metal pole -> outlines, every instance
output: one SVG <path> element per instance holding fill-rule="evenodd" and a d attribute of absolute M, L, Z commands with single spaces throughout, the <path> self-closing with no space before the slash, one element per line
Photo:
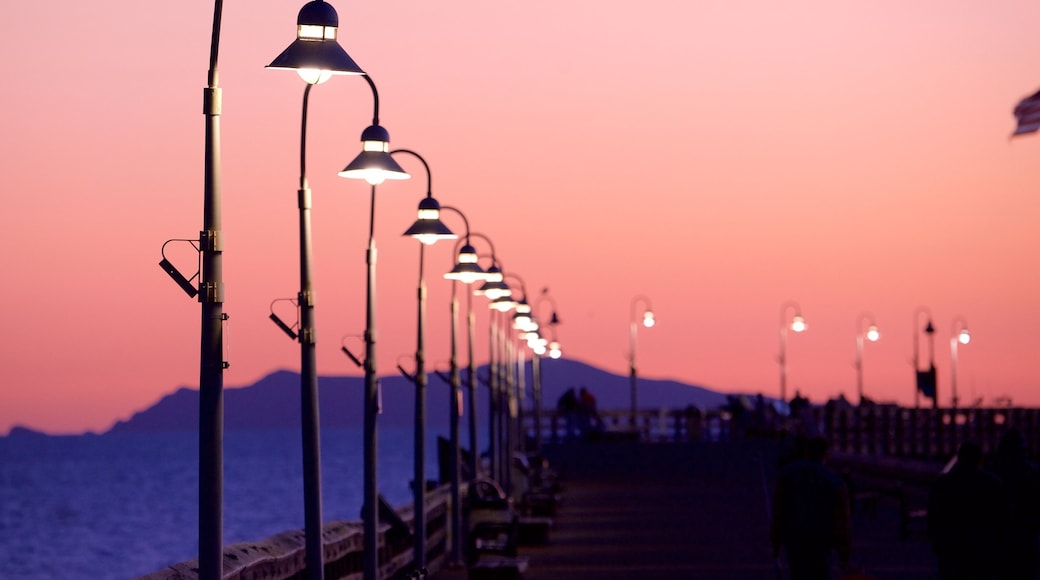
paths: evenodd
<path fill-rule="evenodd" d="M 475 314 L 472 307 L 473 297 L 472 291 L 467 290 L 467 346 L 468 352 L 467 371 L 467 381 L 469 397 L 469 411 L 468 422 L 469 432 L 471 477 L 475 479 L 479 474 L 479 451 L 477 421 L 477 387 L 474 351 L 475 333 Z"/>
<path fill-rule="evenodd" d="M 543 439 L 542 416 L 542 389 L 540 363 L 541 356 L 535 353 L 532 358 L 532 378 L 533 384 L 534 406 L 535 442 L 535 452 L 539 457 L 542 453 Z"/>
<path fill-rule="evenodd" d="M 787 370 L 786 363 L 786 354 L 787 328 L 786 321 L 782 319 L 780 330 L 780 352 L 779 356 L 780 376 L 780 398 L 781 402 L 787 402 L 786 389 Z"/>
<path fill-rule="evenodd" d="M 630 348 L 629 352 L 630 358 L 630 426 L 631 430 L 636 430 L 637 401 L 637 374 L 636 359 L 637 337 L 637 328 L 635 319 L 633 317 L 630 322 Z"/>
<path fill-rule="evenodd" d="M 860 332 L 857 336 L 856 370 L 857 372 L 857 385 L 858 401 L 861 406 L 863 403 L 864 392 L 863 385 L 863 360 L 864 338 L 860 327 Z"/>
<path fill-rule="evenodd" d="M 460 419 L 461 385 L 457 353 L 458 333 L 458 317 L 459 307 L 457 295 L 457 281 L 453 280 L 450 308 L 451 318 L 450 381 L 449 414 L 450 444 L 452 454 L 450 460 L 451 478 L 450 485 L 451 489 L 450 546 L 450 564 L 457 566 L 462 564 L 462 522 L 460 480 Z"/>
<path fill-rule="evenodd" d="M 489 476 L 493 479 L 498 479 L 496 456 L 497 458 L 496 448 L 498 435 L 496 425 L 498 399 L 497 390 L 498 376 L 497 357 L 496 312 L 492 309 L 489 313 L 489 331 L 488 372 L 489 376 L 488 389 L 489 396 L 488 413 L 488 460 Z"/>
<path fill-rule="evenodd" d="M 956 334 L 950 339 L 951 351 L 951 371 L 950 375 L 951 397 L 951 406 L 954 411 L 958 408 L 957 381 L 958 347 L 958 342 Z"/>
<path fill-rule="evenodd" d="M 418 323 L 416 359 L 414 445 L 413 509 L 414 519 L 414 568 L 420 569 L 426 566 L 426 525 L 425 502 L 426 487 L 425 464 L 426 392 L 427 378 L 425 366 L 424 338 L 426 289 L 423 274 L 425 244 L 420 244 L 419 253 L 419 279 L 417 296 L 418 300 Z"/>
<path fill-rule="evenodd" d="M 308 578 L 322 579 L 324 575 L 322 529 L 318 387 L 316 367 L 316 342 L 314 316 L 314 300 L 311 258 L 312 254 L 310 209 L 311 205 L 311 191 L 307 184 L 305 169 L 305 153 L 307 110 L 310 90 L 314 85 L 308 84 L 304 91 L 301 136 L 301 173 L 298 199 L 300 240 L 300 277 L 301 289 L 297 299 L 300 311 L 301 377 L 301 404 L 303 459 L 306 560 Z"/>
<path fill-rule="evenodd" d="M 514 446 L 514 429 L 515 385 L 514 375 L 515 363 L 515 355 L 512 339 L 508 337 L 508 330 L 503 330 L 503 356 L 502 373 L 504 379 L 502 385 L 502 413 L 500 421 L 502 428 L 502 451 L 499 456 L 500 462 L 500 472 L 507 494 L 512 494 L 511 460 Z M 510 328 L 504 324 L 503 329 Z"/>
<path fill-rule="evenodd" d="M 366 321 L 365 340 L 366 344 L 364 410 L 364 461 L 363 472 L 364 484 L 363 523 L 363 580 L 378 580 L 379 572 L 378 543 L 377 433 L 378 403 L 379 388 L 376 373 L 376 330 L 375 309 L 376 271 L 377 253 L 374 235 L 376 186 L 372 184 L 371 191 L 369 240 L 366 256 L 367 269 L 366 304 Z"/>
<path fill-rule="evenodd" d="M 203 229 L 200 233 L 201 268 L 199 300 L 201 304 L 199 443 L 199 579 L 216 580 L 222 578 L 223 482 L 223 371 L 227 364 L 223 359 L 223 321 L 227 318 L 223 311 L 222 242 L 221 151 L 220 138 L 221 92 L 218 81 L 218 61 L 222 0 L 215 0 L 207 87 L 204 91 L 205 140 L 204 195 Z"/>

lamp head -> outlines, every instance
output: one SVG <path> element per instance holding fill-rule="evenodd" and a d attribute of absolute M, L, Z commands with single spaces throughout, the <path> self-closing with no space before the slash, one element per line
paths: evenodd
<path fill-rule="evenodd" d="M 409 174 L 393 159 L 389 152 L 389 136 L 387 131 L 379 125 L 373 125 L 366 128 L 361 135 L 362 152 L 342 170 L 337 174 L 343 178 L 362 179 L 372 185 L 377 185 L 388 179 L 395 180 L 401 180 L 410 178 Z"/>
<path fill-rule="evenodd" d="M 880 338 L 880 334 L 878 329 L 876 325 L 870 325 L 866 333 L 866 338 L 872 342 L 876 342 Z"/>
<path fill-rule="evenodd" d="M 486 270 L 486 277 L 489 282 L 503 282 L 504 278 L 504 275 L 499 267 L 495 263 L 491 263 L 493 264 Z"/>
<path fill-rule="evenodd" d="M 548 344 L 549 350 L 549 354 L 550 358 L 555 359 L 559 359 L 562 355 L 562 351 L 559 342 L 553 341 Z"/>
<path fill-rule="evenodd" d="M 652 311 L 647 310 L 644 314 L 643 319 L 643 325 L 648 328 L 653 327 L 655 323 L 654 315 Z"/>
<path fill-rule="evenodd" d="M 421 199 L 418 209 L 418 218 L 408 230 L 402 235 L 412 236 L 424 244 L 431 245 L 442 239 L 454 239 L 458 237 L 439 219 L 440 205 L 432 196 Z"/>
<path fill-rule="evenodd" d="M 487 281 L 476 290 L 474 292 L 475 295 L 482 295 L 493 301 L 503 297 L 507 297 L 511 296 L 512 292 L 511 288 L 502 280 L 494 281 L 490 280 Z"/>
<path fill-rule="evenodd" d="M 478 265 L 478 256 L 474 247 L 467 243 L 460 248 L 457 261 L 452 270 L 444 274 L 445 279 L 456 280 L 466 284 L 471 284 L 477 281 L 486 279 L 486 272 Z"/>
<path fill-rule="evenodd" d="M 957 339 L 960 344 L 965 344 L 965 345 L 969 343 L 971 338 L 968 329 L 964 328 L 958 334 Z"/>
<path fill-rule="evenodd" d="M 800 315 L 795 315 L 792 319 L 790 327 L 794 332 L 804 332 L 807 328 L 807 324 L 804 318 Z"/>
<path fill-rule="evenodd" d="M 513 308 L 516 304 L 512 299 L 509 294 L 501 295 L 493 299 L 489 303 L 489 307 L 500 312 L 507 312 Z M 484 294 L 490 298 L 490 294 L 486 293 Z"/>
<path fill-rule="evenodd" d="M 516 311 L 513 316 L 513 328 L 516 330 L 527 331 L 532 321 L 529 312 L 522 312 L 520 308 L 522 303 L 518 303 L 516 306 Z"/>
<path fill-rule="evenodd" d="M 338 15 L 332 6 L 320 0 L 313 0 L 303 6 L 299 13 L 297 39 L 265 68 L 295 70 L 308 84 L 319 84 L 326 81 L 334 74 L 359 75 L 364 73 L 339 44 L 337 40 L 338 32 Z"/>

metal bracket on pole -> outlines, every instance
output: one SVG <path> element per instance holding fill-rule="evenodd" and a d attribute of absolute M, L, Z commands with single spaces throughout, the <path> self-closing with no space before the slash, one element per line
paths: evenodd
<path fill-rule="evenodd" d="M 162 258 L 159 263 L 160 267 L 182 288 L 189 297 L 195 297 L 200 291 L 191 282 L 200 277 L 201 269 L 201 252 L 199 240 L 187 239 L 170 239 L 163 243 L 161 250 L 161 254 Z M 198 260 L 196 272 L 188 279 L 165 257 L 165 246 L 171 242 L 185 242 L 190 244 L 196 252 L 198 256 Z"/>
<path fill-rule="evenodd" d="M 288 336 L 293 340 L 297 340 L 300 338 L 298 334 L 299 324 L 299 305 L 294 299 L 288 298 L 280 298 L 272 301 L 270 308 L 270 314 L 269 318 Z M 274 313 L 274 304 L 281 301 L 285 301 L 293 303 L 296 308 L 296 318 L 291 326 L 286 323 Z"/>

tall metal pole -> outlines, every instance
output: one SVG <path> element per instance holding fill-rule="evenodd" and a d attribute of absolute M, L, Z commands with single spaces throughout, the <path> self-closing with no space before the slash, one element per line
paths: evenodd
<path fill-rule="evenodd" d="M 488 366 L 489 379 L 488 386 L 489 399 L 488 410 L 488 465 L 491 479 L 498 479 L 497 462 L 497 454 L 496 450 L 498 437 L 497 420 L 498 395 L 497 391 L 498 377 L 498 345 L 496 330 L 497 311 L 491 310 L 489 314 L 489 335 Z"/>
<path fill-rule="evenodd" d="M 533 389 L 534 407 L 535 443 L 535 453 L 540 456 L 542 452 L 543 441 L 542 414 L 542 388 L 540 364 L 541 356 L 536 353 L 532 357 L 532 373 Z"/>
<path fill-rule="evenodd" d="M 450 482 L 452 503 L 450 517 L 451 541 L 449 559 L 452 565 L 462 565 L 462 530 L 460 458 L 460 422 L 461 384 L 457 351 L 458 344 L 459 308 L 457 293 L 458 281 L 452 280 L 452 289 L 450 307 L 451 321 L 450 360 L 449 433 L 451 452 L 450 462 L 451 478 Z"/>
<path fill-rule="evenodd" d="M 413 508 L 414 520 L 414 566 L 417 570 L 426 566 L 426 524 L 425 503 L 426 487 L 425 462 L 426 396 L 427 376 L 425 366 L 424 337 L 426 289 L 424 278 L 424 254 L 425 244 L 420 244 L 419 255 L 418 311 L 418 322 L 416 360 L 414 444 Z"/>
<path fill-rule="evenodd" d="M 502 341 L 503 347 L 503 352 L 501 373 L 503 378 L 500 388 L 502 395 L 502 412 L 500 422 L 502 436 L 501 440 L 502 446 L 499 456 L 500 464 L 500 473 L 507 493 L 512 494 L 512 480 L 510 467 L 514 443 L 514 432 L 515 384 L 514 376 L 515 362 L 515 353 L 513 347 L 513 341 L 509 334 L 509 324 L 505 321 L 501 327 L 503 335 Z"/>
<path fill-rule="evenodd" d="M 628 422 L 630 428 L 635 431 L 635 415 L 638 410 L 635 394 L 639 379 L 635 372 L 636 311 L 641 301 L 645 307 L 643 314 L 643 324 L 649 327 L 653 321 L 650 304 L 650 299 L 640 294 L 632 296 L 631 307 L 629 313 L 628 340 L 628 371 L 629 389 L 631 397 L 631 410 L 629 411 Z"/>
<path fill-rule="evenodd" d="M 307 84 L 304 92 L 302 113 L 300 159 L 300 188 L 298 194 L 300 245 L 300 291 L 298 297 L 300 313 L 301 375 L 301 405 L 303 461 L 306 559 L 308 577 L 312 579 L 324 578 L 320 460 L 320 432 L 314 313 L 314 300 L 311 258 L 312 254 L 311 231 L 311 191 L 307 183 L 305 167 L 307 113 L 310 89 L 315 85 Z"/>
<path fill-rule="evenodd" d="M 792 326 L 797 333 L 803 331 L 805 326 L 800 313 L 800 308 L 796 302 L 792 301 L 788 301 L 781 305 L 780 314 L 780 352 L 779 356 L 780 376 L 780 398 L 783 403 L 787 401 L 787 362 L 786 354 L 787 346 L 788 328 Z M 789 310 L 793 310 L 793 317 L 789 324 L 787 314 Z M 800 325 L 799 327 L 793 327 L 796 323 Z"/>
<path fill-rule="evenodd" d="M 629 423 L 632 430 L 636 430 L 637 400 L 637 370 L 636 363 L 637 329 L 636 322 L 633 316 L 630 325 L 629 374 L 630 378 L 630 412 Z"/>
<path fill-rule="evenodd" d="M 864 339 L 861 327 L 856 338 L 856 360 L 855 365 L 857 376 L 857 392 L 859 404 L 863 404 L 864 391 L 863 384 L 863 361 Z"/>
<path fill-rule="evenodd" d="M 379 580 L 378 529 L 377 445 L 378 390 L 379 391 L 376 362 L 376 327 L 375 312 L 376 270 L 377 254 L 374 233 L 375 216 L 376 186 L 372 184 L 369 225 L 369 240 L 366 255 L 367 272 L 366 299 L 366 321 L 365 340 L 366 346 L 364 404 L 364 431 L 363 435 L 364 457 L 363 476 L 364 480 L 363 527 L 363 580 Z"/>
<path fill-rule="evenodd" d="M 201 268 L 199 300 L 201 305 L 200 376 L 199 440 L 199 579 L 216 580 L 222 578 L 223 480 L 223 371 L 227 364 L 223 359 L 223 321 L 227 318 L 223 311 L 224 288 L 222 272 L 222 217 L 220 120 L 222 100 L 219 85 L 218 61 L 222 0 L 215 0 L 208 74 L 208 86 L 204 89 L 205 141 L 204 193 L 203 229 L 200 233 Z"/>
<path fill-rule="evenodd" d="M 470 449 L 470 468 L 471 477 L 475 479 L 479 476 L 480 465 L 479 460 L 479 452 L 477 416 L 477 394 L 476 365 L 474 353 L 475 333 L 475 314 L 473 310 L 473 292 L 467 289 L 467 383 L 469 399 L 469 406 L 468 425 Z"/>
<path fill-rule="evenodd" d="M 785 321 L 782 321 L 780 328 L 780 350 L 779 355 L 780 377 L 779 392 L 781 402 L 787 402 L 786 386 L 787 378 L 786 352 L 787 338 L 787 326 Z"/>

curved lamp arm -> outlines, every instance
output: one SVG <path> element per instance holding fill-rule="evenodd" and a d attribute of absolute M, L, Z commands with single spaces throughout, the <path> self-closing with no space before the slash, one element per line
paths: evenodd
<path fill-rule="evenodd" d="M 429 166 L 425 159 L 419 154 L 414 151 L 407 149 L 396 149 L 389 152 L 391 156 L 400 153 L 408 154 L 415 157 L 421 162 L 425 169 L 427 177 L 427 188 L 426 197 L 432 197 L 432 177 Z"/>

